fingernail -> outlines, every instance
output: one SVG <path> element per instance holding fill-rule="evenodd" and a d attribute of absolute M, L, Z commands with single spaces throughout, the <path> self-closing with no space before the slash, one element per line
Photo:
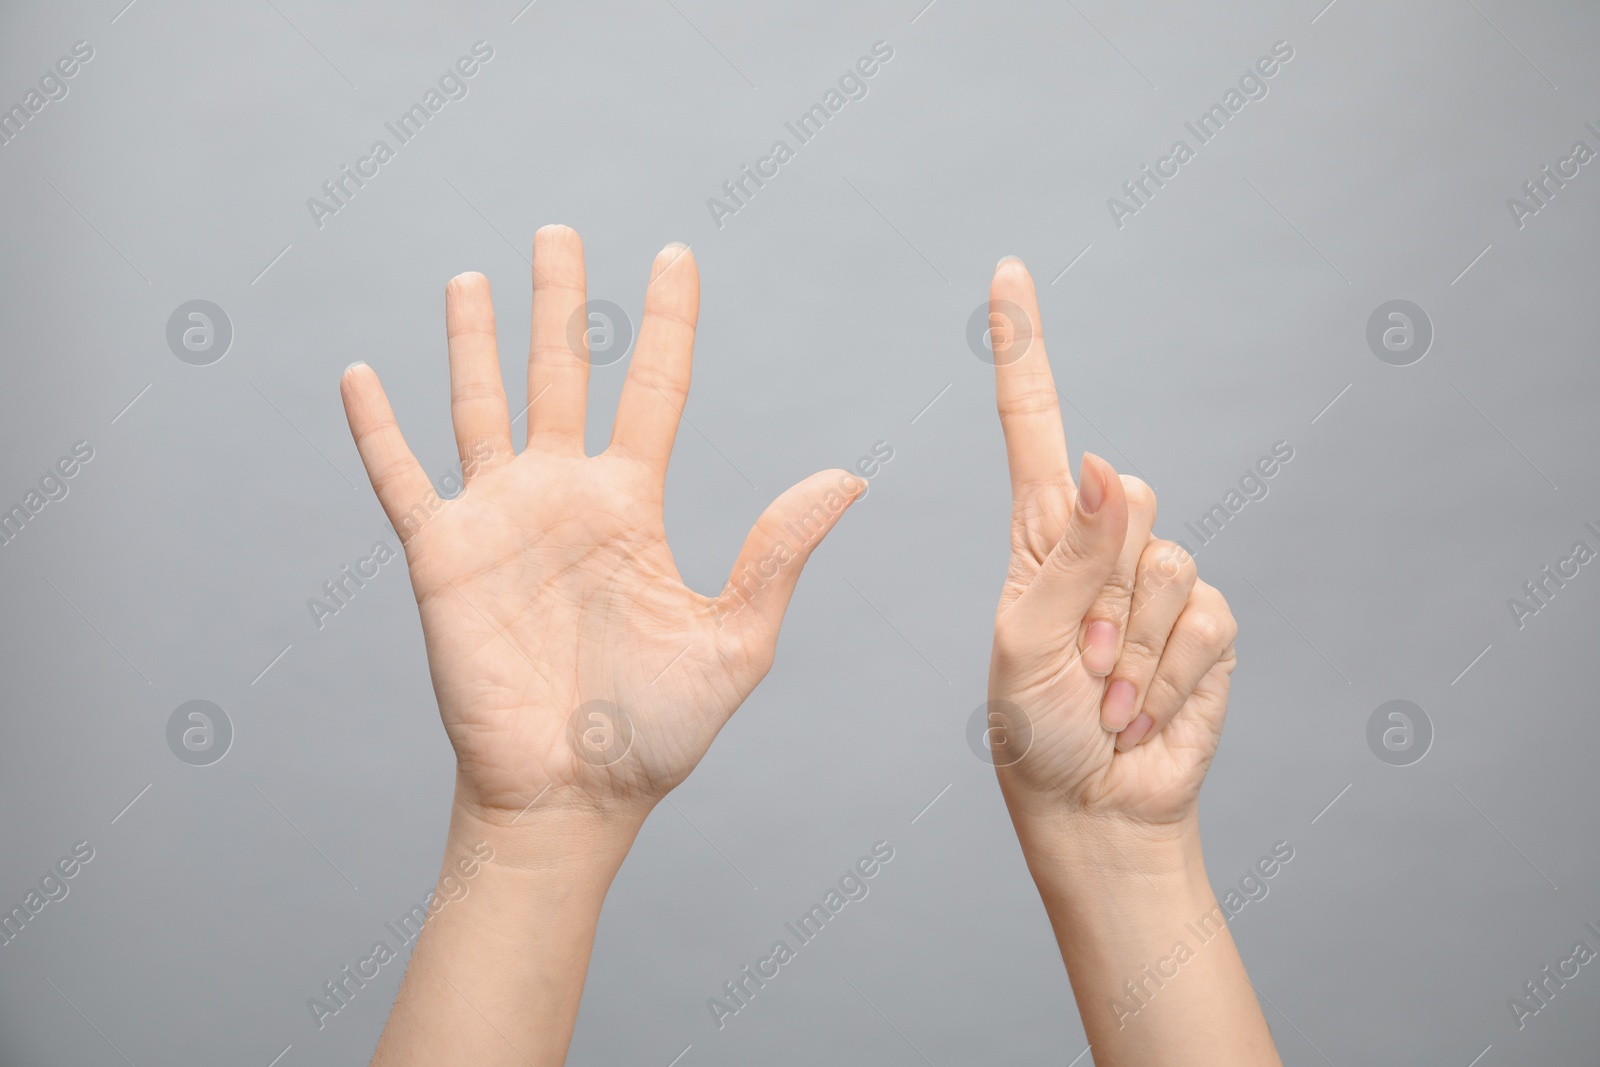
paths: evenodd
<path fill-rule="evenodd" d="M 680 260 L 689 250 L 689 246 L 680 242 L 671 242 L 664 246 L 657 255 L 652 265 L 652 279 L 658 276 Z"/>
<path fill-rule="evenodd" d="M 1097 676 L 1108 675 L 1115 666 L 1116 660 L 1118 631 L 1116 626 L 1108 621 L 1097 620 L 1090 623 L 1086 630 L 1085 649 L 1083 655 L 1084 666 L 1089 672 Z"/>
<path fill-rule="evenodd" d="M 1136 693 L 1136 687 L 1127 679 L 1116 679 L 1111 682 L 1107 688 L 1103 705 L 1102 717 L 1104 728 L 1114 733 L 1121 732 L 1127 727 L 1132 716 Z"/>
<path fill-rule="evenodd" d="M 1153 726 L 1153 720 L 1147 713 L 1141 713 L 1130 725 L 1119 734 L 1116 743 L 1116 749 L 1120 752 L 1125 752 L 1136 746 L 1145 736 Z"/>
<path fill-rule="evenodd" d="M 341 378 L 355 368 L 368 365 L 364 362 L 366 361 L 358 360 L 348 365 L 341 374 Z"/>
<path fill-rule="evenodd" d="M 1079 490 L 1079 505 L 1086 515 L 1092 515 L 1097 512 L 1104 500 L 1105 488 L 1100 469 L 1101 464 L 1095 464 L 1092 468 L 1090 462 L 1091 454 L 1085 453 L 1080 465 Z"/>
<path fill-rule="evenodd" d="M 996 271 L 1010 264 L 1014 263 L 1020 266 L 1025 266 L 1020 258 L 1014 255 L 1006 255 L 997 262 Z"/>

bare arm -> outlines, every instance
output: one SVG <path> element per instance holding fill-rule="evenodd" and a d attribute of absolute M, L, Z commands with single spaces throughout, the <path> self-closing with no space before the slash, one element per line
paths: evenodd
<path fill-rule="evenodd" d="M 1221 593 L 1198 579 L 1192 558 L 1177 545 L 1151 538 L 1157 501 L 1147 485 L 1135 478 L 1120 478 L 1104 460 L 1085 454 L 1078 484 L 1072 480 L 1033 282 L 1019 260 L 1004 260 L 990 290 L 998 405 L 1005 434 L 1014 498 L 1011 566 L 997 613 L 990 682 L 991 751 L 1021 846 L 1050 917 L 1098 1067 L 1279 1067 L 1270 1033 L 1205 875 L 1198 829 L 1199 789 L 1220 737 L 1234 657 L 1235 622 Z"/>
<path fill-rule="evenodd" d="M 432 912 L 424 927 L 373 1061 L 379 1067 L 407 1064 L 563 1064 L 576 1019 L 602 902 L 638 830 L 637 820 L 532 809 L 513 825 L 507 815 L 487 817 L 457 796 Z"/>
<path fill-rule="evenodd" d="M 668 246 L 656 258 L 609 448 L 593 457 L 583 449 L 588 363 L 584 256 L 577 233 L 560 226 L 541 229 L 534 239 L 533 329 L 528 363 L 528 447 L 514 452 L 488 283 L 481 274 L 462 274 L 445 288 L 452 416 L 466 484 L 455 500 L 441 501 L 402 438 L 375 372 L 361 363 L 346 369 L 341 385 L 350 427 L 380 502 L 404 543 L 440 713 L 458 762 L 456 796 L 438 890 L 374 1062 L 383 1065 L 558 1065 L 566 1057 L 603 897 L 651 808 L 692 771 L 723 725 L 771 666 L 782 617 L 805 560 L 865 485 L 842 470 L 817 473 L 783 494 L 756 520 L 722 595 L 706 598 L 683 585 L 666 543 L 662 507 L 667 465 L 688 388 L 700 285 L 694 258 L 683 245 Z"/>

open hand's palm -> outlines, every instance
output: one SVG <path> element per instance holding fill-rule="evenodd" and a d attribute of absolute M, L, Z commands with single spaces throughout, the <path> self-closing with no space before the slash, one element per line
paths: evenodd
<path fill-rule="evenodd" d="M 688 386 L 698 295 L 698 275 L 688 249 L 671 245 L 657 259 L 611 446 L 598 457 L 583 454 L 583 431 L 588 362 L 583 330 L 584 275 L 581 245 L 572 230 L 548 226 L 535 238 L 534 327 L 529 369 L 528 448 L 513 453 L 487 281 L 480 275 L 460 275 L 447 288 L 453 418 L 467 485 L 456 500 L 441 502 L 402 440 L 375 374 L 363 365 L 350 368 L 342 382 L 351 427 L 380 500 L 404 540 L 442 716 L 471 799 L 483 807 L 517 812 L 533 803 L 650 805 L 683 779 L 771 664 L 781 618 L 803 562 L 858 490 L 859 482 L 838 471 L 816 475 L 782 495 L 755 524 L 723 596 L 708 599 L 684 586 L 667 547 L 661 512 L 665 470 Z"/>

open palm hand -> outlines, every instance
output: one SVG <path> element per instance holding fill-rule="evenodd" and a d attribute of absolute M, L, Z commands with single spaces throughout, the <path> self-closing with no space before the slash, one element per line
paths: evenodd
<path fill-rule="evenodd" d="M 863 488 L 861 481 L 840 470 L 816 474 L 783 494 L 757 519 L 721 596 L 706 598 L 684 585 L 666 542 L 662 511 L 666 467 L 688 390 L 699 293 L 696 265 L 687 247 L 667 246 L 653 264 L 639 335 L 608 450 L 590 458 L 583 446 L 588 367 L 583 253 L 578 235 L 566 227 L 545 227 L 535 237 L 527 447 L 515 454 L 498 358 L 489 283 L 477 273 L 453 278 L 446 291 L 452 416 L 466 484 L 458 498 L 442 502 L 405 444 L 375 372 L 361 363 L 348 369 L 341 384 L 350 426 L 380 502 L 402 538 L 421 615 L 435 692 L 468 798 L 485 811 L 520 812 L 534 803 L 648 809 L 693 770 L 721 727 L 772 665 L 781 619 L 807 556 Z"/>

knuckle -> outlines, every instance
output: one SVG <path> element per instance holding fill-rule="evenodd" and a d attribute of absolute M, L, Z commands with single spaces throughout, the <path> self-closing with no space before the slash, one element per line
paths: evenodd
<path fill-rule="evenodd" d="M 1214 614 L 1207 612 L 1199 612 L 1186 620 L 1185 625 L 1193 642 L 1202 648 L 1219 650 L 1227 645 L 1229 639 L 1225 621 Z"/>
<path fill-rule="evenodd" d="M 504 392 L 499 380 L 465 381 L 457 385 L 453 391 L 452 402 L 457 405 L 464 405 L 482 401 L 497 401 L 504 404 Z"/>
<path fill-rule="evenodd" d="M 1144 513 L 1148 513 L 1153 516 L 1157 507 L 1157 499 L 1153 490 L 1143 479 L 1136 476 L 1123 474 L 1121 478 L 1130 511 Z"/>
<path fill-rule="evenodd" d="M 1193 558 L 1181 545 L 1165 539 L 1154 539 L 1146 550 L 1147 561 L 1145 567 L 1159 578 L 1177 583 L 1190 588 L 1197 579 L 1197 567 Z"/>
<path fill-rule="evenodd" d="M 1132 597 L 1135 587 L 1135 579 L 1130 575 L 1118 572 L 1114 572 L 1105 579 L 1096 607 L 1104 607 L 1119 617 L 1126 612 L 1123 603 Z"/>
<path fill-rule="evenodd" d="M 686 333 L 692 336 L 697 328 L 696 316 L 685 312 L 679 308 L 666 305 L 659 305 L 648 308 L 645 322 L 657 329 L 666 329 L 670 327 L 674 332 Z"/>
<path fill-rule="evenodd" d="M 1146 635 L 1131 633 L 1125 639 L 1123 649 L 1122 660 L 1129 665 L 1126 673 L 1133 674 L 1141 673 L 1141 669 L 1159 661 L 1163 646 L 1160 642 L 1150 640 Z M 1119 674 L 1125 673 L 1119 670 Z"/>
<path fill-rule="evenodd" d="M 1183 692 L 1165 675 L 1158 674 L 1150 683 L 1146 696 L 1143 710 L 1151 716 L 1158 727 L 1180 707 L 1187 694 Z"/>

